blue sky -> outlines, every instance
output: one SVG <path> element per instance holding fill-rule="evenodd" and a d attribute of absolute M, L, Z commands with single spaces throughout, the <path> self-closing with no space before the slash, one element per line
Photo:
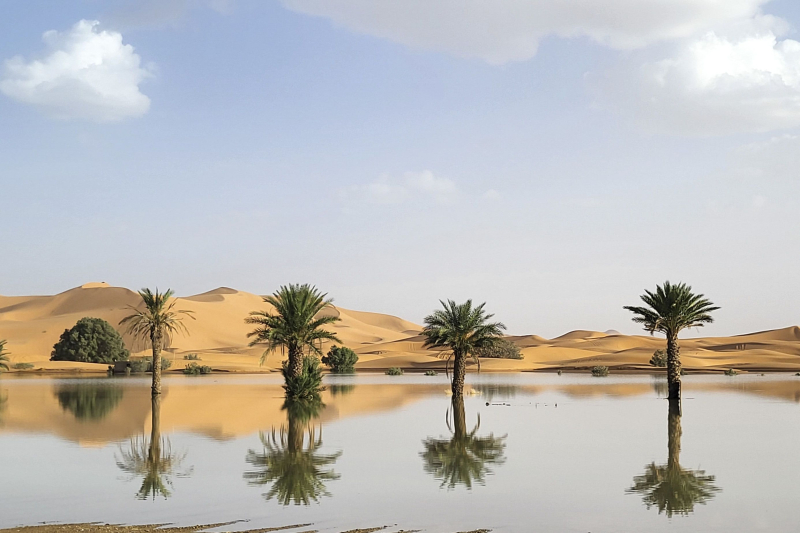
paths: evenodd
<path fill-rule="evenodd" d="M 186 295 L 224 286 L 265 294 L 288 282 L 314 282 L 344 307 L 395 314 L 418 322 L 444 298 L 482 300 L 514 332 L 554 336 L 575 328 L 637 332 L 622 307 L 664 279 L 687 282 L 722 306 L 715 324 L 698 333 L 723 335 L 799 323 L 800 218 L 797 214 L 800 153 L 800 7 L 787 0 L 607 0 L 552 3 L 511 0 L 496 3 L 414 0 L 374 3 L 364 0 L 199 0 L 59 1 L 6 0 L 0 22 L 0 185 L 4 194 L 0 294 L 49 294 L 95 280 L 133 288 L 159 285 Z M 88 52 L 95 63 L 80 63 Z"/>

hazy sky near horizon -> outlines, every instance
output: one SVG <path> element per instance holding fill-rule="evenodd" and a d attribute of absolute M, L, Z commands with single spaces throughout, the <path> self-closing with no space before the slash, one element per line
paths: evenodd
<path fill-rule="evenodd" d="M 640 331 L 621 306 L 637 303 L 641 291 L 665 280 L 685 281 L 720 305 L 715 324 L 692 334 L 725 335 L 800 324 L 800 4 L 794 0 L 412 0 L 377 2 L 369 0 L 5 0 L 0 8 L 0 174 L 2 197 L 0 295 L 51 294 L 94 280 L 129 287 L 173 287 L 181 296 L 226 286 L 264 295 L 289 282 L 313 282 L 346 308 L 389 313 L 418 322 L 444 298 L 481 301 L 516 334 L 531 333 L 552 337 L 573 329 Z"/>

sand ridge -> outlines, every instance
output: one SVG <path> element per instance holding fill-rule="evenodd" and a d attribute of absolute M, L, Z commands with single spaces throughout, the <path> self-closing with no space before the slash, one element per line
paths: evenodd
<path fill-rule="evenodd" d="M 106 367 L 99 365 L 49 361 L 50 351 L 63 331 L 85 316 L 103 318 L 122 332 L 126 344 L 133 353 L 146 354 L 147 346 L 129 337 L 118 324 L 141 300 L 133 290 L 100 282 L 86 284 L 52 296 L 0 296 L 0 339 L 7 339 L 12 364 L 20 362 L 33 363 L 35 371 L 62 371 L 104 372 Z M 227 287 L 221 287 L 201 294 L 177 298 L 176 308 L 192 311 L 193 320 L 186 320 L 189 336 L 177 335 L 165 355 L 173 361 L 172 371 L 179 371 L 185 364 L 184 355 L 198 352 L 204 363 L 220 371 L 240 372 L 270 372 L 280 368 L 281 353 L 271 355 L 263 366 L 259 364 L 262 348 L 249 346 L 247 335 L 253 328 L 244 321 L 251 311 L 272 309 L 261 296 Z M 575 330 L 552 339 L 531 335 L 508 337 L 522 350 L 523 360 L 483 360 L 482 368 L 493 371 L 518 371 L 572 369 L 585 369 L 598 365 L 635 370 L 652 370 L 648 362 L 654 350 L 664 347 L 664 338 L 643 335 L 624 335 L 612 330 L 605 332 Z M 358 370 L 379 371 L 395 366 L 410 370 L 444 369 L 447 353 L 424 348 L 420 325 L 395 316 L 334 307 L 326 311 L 341 318 L 331 328 L 347 346 L 359 353 Z M 730 368 L 758 371 L 800 371 L 800 327 L 791 327 L 727 337 L 711 337 L 680 340 L 683 365 L 691 370 L 721 371 Z"/>

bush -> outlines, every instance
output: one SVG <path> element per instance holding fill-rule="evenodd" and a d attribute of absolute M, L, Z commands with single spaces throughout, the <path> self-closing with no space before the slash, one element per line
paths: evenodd
<path fill-rule="evenodd" d="M 196 363 L 190 363 L 184 368 L 183 373 L 187 375 L 203 375 L 212 373 L 212 367 L 205 365 L 199 365 Z"/>
<path fill-rule="evenodd" d="M 119 333 L 106 321 L 98 318 L 84 317 L 78 321 L 74 327 L 64 331 L 59 340 L 54 346 L 51 355 L 51 361 L 71 361 L 93 363 L 112 363 L 116 361 L 127 360 L 130 355 Z"/>
<path fill-rule="evenodd" d="M 131 373 L 137 373 L 152 372 L 153 370 L 152 357 L 143 357 L 139 358 L 131 359 Z M 170 360 L 162 356 L 161 361 L 161 370 L 163 371 L 169 369 L 172 363 Z"/>
<path fill-rule="evenodd" d="M 282 367 L 281 371 L 284 377 L 285 383 L 283 387 L 285 391 L 287 400 L 294 401 L 311 401 L 316 400 L 323 389 L 322 384 L 322 369 L 319 361 L 316 357 L 308 356 L 303 359 L 303 366 L 302 373 L 296 377 L 289 376 L 288 361 L 284 361 Z"/>
<path fill-rule="evenodd" d="M 327 355 L 322 357 L 322 363 L 329 367 L 333 373 L 349 373 L 354 372 L 354 367 L 358 360 L 358 355 L 352 350 L 346 347 L 333 346 L 328 352 Z"/>
<path fill-rule="evenodd" d="M 609 375 L 609 368 L 606 366 L 596 366 L 591 369 L 591 372 L 592 376 L 599 377 L 605 377 Z"/>
<path fill-rule="evenodd" d="M 667 352 L 662 349 L 657 349 L 653 354 L 649 362 L 651 366 L 658 367 L 667 367 Z"/>
<path fill-rule="evenodd" d="M 423 374 L 426 376 L 436 376 L 438 375 L 437 371 L 433 370 L 428 370 Z"/>
<path fill-rule="evenodd" d="M 404 374 L 404 372 L 401 368 L 397 367 L 392 367 L 387 370 L 386 370 L 385 374 L 388 375 L 393 376 L 400 375 Z"/>
<path fill-rule="evenodd" d="M 190 353 L 186 355 L 184 355 L 183 359 L 186 360 L 193 361 L 197 361 L 202 360 L 197 353 Z"/>
<path fill-rule="evenodd" d="M 727 369 L 729 370 L 725 370 L 724 374 L 727 376 L 734 376 L 738 375 L 739 372 L 734 369 Z"/>
<path fill-rule="evenodd" d="M 34 368 L 34 364 L 30 363 L 15 363 L 12 368 L 16 370 L 27 370 L 32 369 Z"/>
<path fill-rule="evenodd" d="M 497 358 L 514 359 L 519 360 L 523 358 L 519 348 L 509 340 L 501 338 L 486 347 L 480 348 L 476 350 L 476 355 L 481 358 Z"/>

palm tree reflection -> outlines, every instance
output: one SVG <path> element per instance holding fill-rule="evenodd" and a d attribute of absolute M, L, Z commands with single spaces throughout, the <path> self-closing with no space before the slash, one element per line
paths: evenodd
<path fill-rule="evenodd" d="M 480 426 L 480 418 L 471 432 L 467 432 L 463 397 L 454 396 L 452 400 L 452 426 L 450 422 L 450 409 L 447 414 L 447 424 L 453 435 L 450 439 L 441 439 L 429 438 L 423 441 L 424 451 L 420 454 L 424 461 L 424 469 L 436 479 L 441 481 L 441 487 L 452 489 L 462 484 L 471 490 L 473 482 L 485 484 L 485 476 L 492 473 L 489 465 L 504 464 L 505 436 L 497 438 L 492 434 L 480 438 L 476 434 Z"/>
<path fill-rule="evenodd" d="M 0 426 L 4 425 L 3 424 L 3 421 L 2 416 L 7 407 L 8 398 L 7 393 L 1 390 L 0 391 Z"/>
<path fill-rule="evenodd" d="M 283 406 L 287 413 L 287 424 L 278 430 L 273 428 L 271 432 L 260 432 L 260 439 L 263 446 L 263 452 L 249 451 L 245 460 L 255 469 L 244 473 L 244 477 L 251 486 L 272 485 L 264 496 L 268 501 L 274 498 L 283 505 L 308 505 L 313 501 L 317 503 L 322 496 L 330 496 L 324 482 L 341 478 L 329 467 L 336 462 L 341 455 L 341 451 L 331 454 L 320 453 L 322 442 L 321 426 L 316 427 L 310 423 L 318 414 L 323 404 L 319 401 L 287 401 Z"/>
<path fill-rule="evenodd" d="M 652 463 L 646 467 L 645 472 L 641 475 L 634 477 L 633 484 L 626 492 L 632 494 L 640 494 L 647 509 L 656 506 L 660 514 L 664 512 L 668 518 L 676 514 L 687 516 L 693 512 L 695 505 L 703 504 L 712 499 L 720 489 L 714 483 L 715 477 L 702 470 L 691 470 L 682 468 L 680 464 L 681 436 L 681 421 L 680 400 L 671 400 L 668 418 L 668 464 L 660 465 Z"/>
<path fill-rule="evenodd" d="M 131 439 L 128 451 L 120 450 L 121 456 L 117 458 L 117 464 L 120 469 L 130 475 L 131 479 L 141 477 L 142 483 L 137 495 L 138 499 L 156 498 L 158 494 L 166 499 L 171 496 L 172 476 L 183 477 L 191 475 L 192 469 L 181 470 L 181 466 L 186 454 L 174 453 L 169 439 L 160 435 L 160 409 L 161 395 L 153 395 L 152 400 L 152 426 L 149 441 L 143 435 Z"/>

